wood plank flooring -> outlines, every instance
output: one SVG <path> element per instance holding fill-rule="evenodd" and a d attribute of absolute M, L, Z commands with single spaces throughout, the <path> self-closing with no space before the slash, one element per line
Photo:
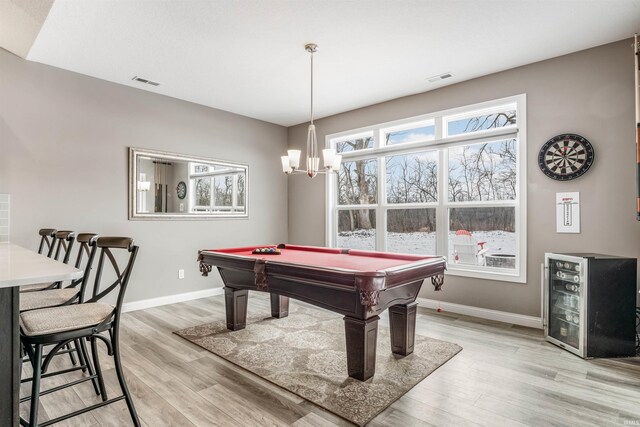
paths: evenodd
<path fill-rule="evenodd" d="M 620 359 L 583 360 L 543 340 L 542 331 L 419 308 L 416 333 L 460 344 L 464 350 L 432 374 L 370 422 L 371 427 L 401 426 L 640 426 L 640 358 Z M 175 330 L 224 318 L 224 296 L 203 299 L 123 314 L 122 327 L 122 356 L 128 383 L 143 425 L 149 427 L 172 426 L 351 426 L 348 422 L 172 334 Z M 41 422 L 98 401 L 91 384 L 86 383 L 41 398 Z M 119 402 L 58 424 L 58 426 L 131 426 L 125 403 Z M 117 396 L 119 389 L 111 358 L 102 353 L 101 361 L 111 396 Z M 249 313 L 269 315 L 269 300 L 265 294 L 250 293 Z M 78 378 L 78 372 L 43 380 L 44 389 Z M 52 362 L 58 368 L 70 367 L 70 361 L 65 355 Z M 20 408 L 23 416 L 29 411 L 26 403 Z M 30 368 L 24 367 L 23 375 L 31 375 Z M 28 387 L 23 385 L 22 396 L 29 393 Z M 388 319 L 384 315 L 380 323 L 386 324 Z"/>

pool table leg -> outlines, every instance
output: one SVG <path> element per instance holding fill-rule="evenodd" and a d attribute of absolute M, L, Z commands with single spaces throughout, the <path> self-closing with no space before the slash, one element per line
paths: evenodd
<path fill-rule="evenodd" d="M 289 297 L 283 296 L 276 294 L 270 294 L 271 308 L 271 313 L 272 317 L 277 318 L 283 318 L 288 316 L 289 312 Z"/>
<path fill-rule="evenodd" d="M 234 331 L 244 329 L 246 326 L 248 290 L 239 290 L 227 287 L 224 287 L 227 328 Z"/>
<path fill-rule="evenodd" d="M 405 305 L 394 305 L 389 308 L 389 316 L 392 353 L 404 356 L 411 354 L 414 350 L 415 328 L 416 320 L 417 302 Z"/>
<path fill-rule="evenodd" d="M 375 369 L 377 334 L 377 328 L 379 317 L 377 316 L 364 320 L 344 316 L 347 353 L 347 358 L 348 372 L 349 376 L 361 381 L 365 381 L 374 376 Z"/>

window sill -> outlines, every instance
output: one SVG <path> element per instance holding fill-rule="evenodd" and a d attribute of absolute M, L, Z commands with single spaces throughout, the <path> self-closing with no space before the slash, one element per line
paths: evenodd
<path fill-rule="evenodd" d="M 526 284 L 526 272 L 519 273 L 517 270 L 504 270 L 492 268 L 487 268 L 477 269 L 472 266 L 462 266 L 458 264 L 454 264 L 448 263 L 445 275 L 459 276 L 480 279 L 518 283 Z"/>

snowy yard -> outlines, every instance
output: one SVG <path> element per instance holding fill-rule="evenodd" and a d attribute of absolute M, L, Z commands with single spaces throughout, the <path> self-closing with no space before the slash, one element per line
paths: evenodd
<path fill-rule="evenodd" d="M 421 232 L 395 233 L 389 232 L 387 235 L 387 251 L 392 252 L 434 255 L 436 252 L 436 234 L 433 232 Z M 492 231 L 477 231 L 472 233 L 477 242 L 486 242 L 484 248 L 488 249 L 487 254 L 515 254 L 516 242 L 516 238 L 515 233 L 498 230 Z M 338 233 L 337 246 L 341 248 L 368 250 L 375 250 L 375 229 L 359 230 Z M 452 259 L 452 245 L 450 244 L 449 254 L 448 259 Z M 451 232 L 449 238 L 450 240 L 456 233 Z"/>

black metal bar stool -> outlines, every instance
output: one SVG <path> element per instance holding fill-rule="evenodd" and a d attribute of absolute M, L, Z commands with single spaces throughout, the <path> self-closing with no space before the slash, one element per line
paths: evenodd
<path fill-rule="evenodd" d="M 72 304 L 82 302 L 84 297 L 87 282 L 84 274 L 83 277 L 75 280 L 65 287 L 60 289 L 52 289 L 42 290 L 38 292 L 23 292 L 20 298 L 20 312 L 41 308 Z M 79 245 L 77 254 L 75 260 L 74 266 L 86 272 L 91 270 L 93 261 L 90 251 L 90 246 L 92 239 L 97 239 L 97 234 L 93 233 L 81 233 L 77 235 L 76 241 Z"/>
<path fill-rule="evenodd" d="M 58 231 L 50 229 L 39 230 L 42 237 L 39 250 L 42 250 L 45 244 L 49 244 L 49 248 L 47 256 L 56 260 L 59 260 L 66 264 L 68 263 L 76 236 L 74 231 Z M 31 292 L 57 288 L 61 286 L 61 282 L 56 282 L 52 283 L 43 283 L 20 286 L 20 292 Z M 50 244 L 47 239 L 48 237 L 47 232 L 52 232 L 52 239 Z M 61 255 L 63 259 L 59 259 Z"/>
<path fill-rule="evenodd" d="M 45 290 L 37 292 L 25 292 L 21 293 L 19 304 L 21 313 L 30 310 L 74 304 L 83 302 L 95 254 L 89 249 L 96 245 L 97 233 L 79 233 L 76 240 L 79 244 L 75 263 L 75 267 L 84 271 L 82 278 L 72 281 L 66 288 Z M 88 370 L 90 377 L 95 374 L 84 340 L 74 340 L 74 348 L 67 344 L 64 350 L 58 351 L 57 355 L 68 354 L 74 367 L 58 372 L 49 373 L 48 376 L 80 370 L 84 373 Z M 97 379 L 93 377 L 93 385 L 97 395 L 101 393 Z M 33 378 L 23 378 L 21 383 L 29 382 Z M 77 367 L 74 353 L 78 354 L 79 364 Z"/>
<path fill-rule="evenodd" d="M 39 246 L 38 251 L 39 254 L 43 254 L 43 251 L 46 251 L 43 255 L 50 257 L 53 250 L 53 239 L 54 235 L 57 230 L 53 229 L 40 229 L 39 234 L 41 237 Z"/>
<path fill-rule="evenodd" d="M 138 250 L 131 238 L 121 237 L 99 237 L 92 249 L 93 256 L 99 250 L 99 255 L 92 296 L 86 303 L 40 309 L 25 312 L 20 314 L 20 324 L 21 340 L 27 352 L 33 368 L 33 375 L 29 422 L 21 418 L 21 425 L 37 426 L 41 379 L 46 377 L 49 364 L 54 356 L 67 344 L 79 339 L 87 339 L 91 342 L 93 361 L 103 401 L 40 424 L 46 426 L 84 413 L 121 400 L 125 400 L 134 425 L 141 426 L 123 374 L 119 348 L 119 327 L 124 297 Z M 109 399 L 105 389 L 98 355 L 97 342 L 101 341 L 107 346 L 107 354 L 114 357 L 115 370 L 123 394 Z M 112 270 L 116 280 L 106 287 L 101 286 L 104 269 Z M 115 306 L 100 301 L 115 290 L 117 297 Z M 44 357 L 43 353 L 43 345 L 54 344 L 54 348 Z M 119 253 L 126 258 L 119 263 L 116 257 Z M 111 268 L 105 263 L 108 258 Z M 63 387 L 75 385 L 71 383 Z M 51 392 L 47 390 L 42 394 Z"/>

